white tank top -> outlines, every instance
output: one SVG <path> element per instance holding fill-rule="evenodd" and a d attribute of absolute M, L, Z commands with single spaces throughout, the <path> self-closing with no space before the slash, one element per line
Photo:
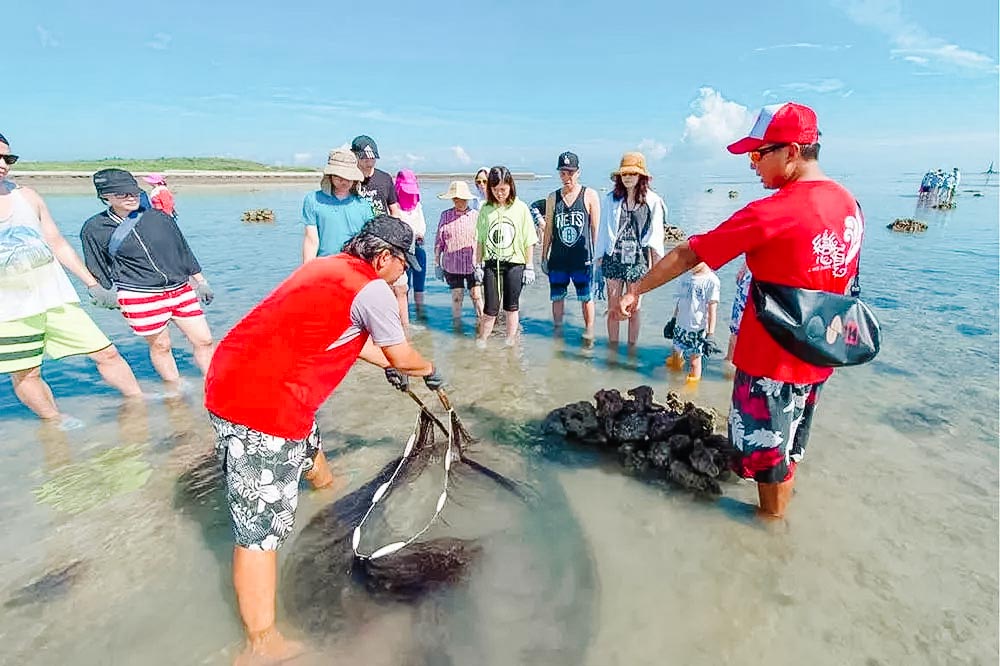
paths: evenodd
<path fill-rule="evenodd" d="M 0 194 L 8 190 L 12 203 L 12 212 L 6 219 L 0 219 L 0 322 L 19 320 L 65 304 L 79 302 L 78 296 L 62 267 L 43 238 L 40 221 L 35 209 L 15 184 L 4 180 L 0 185 Z"/>

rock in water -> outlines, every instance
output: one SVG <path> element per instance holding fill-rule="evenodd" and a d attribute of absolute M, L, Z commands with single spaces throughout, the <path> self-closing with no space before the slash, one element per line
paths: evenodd
<path fill-rule="evenodd" d="M 917 233 L 925 231 L 929 227 L 926 223 L 922 221 L 910 218 L 898 218 L 892 223 L 886 226 L 887 228 L 896 232 L 907 233 Z"/>
<path fill-rule="evenodd" d="M 626 392 L 632 399 L 625 399 L 617 389 L 604 389 L 595 393 L 596 408 L 585 402 L 574 403 L 552 411 L 545 419 L 544 433 L 572 442 L 596 446 L 602 450 L 616 453 L 619 463 L 628 473 L 665 479 L 699 493 L 717 495 L 722 493 L 718 481 L 731 479 L 730 467 L 737 453 L 729 444 L 727 436 L 714 430 L 725 422 L 715 410 L 700 408 L 690 402 L 682 402 L 676 394 L 669 393 L 663 405 L 653 401 L 653 389 L 647 386 L 640 386 Z M 590 415 L 586 428 L 575 431 L 567 426 L 580 414 Z"/>
<path fill-rule="evenodd" d="M 81 560 L 76 560 L 67 565 L 53 570 L 21 588 L 5 602 L 4 607 L 9 608 L 14 608 L 36 603 L 46 603 L 65 596 L 80 577 L 86 570 L 85 564 Z"/>

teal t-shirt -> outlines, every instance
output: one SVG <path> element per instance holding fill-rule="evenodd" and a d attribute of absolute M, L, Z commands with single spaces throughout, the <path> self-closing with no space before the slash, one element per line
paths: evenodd
<path fill-rule="evenodd" d="M 319 238 L 318 257 L 339 254 L 344 244 L 361 230 L 365 223 L 374 217 L 372 206 L 368 201 L 353 194 L 342 200 L 327 194 L 321 190 L 307 194 L 303 202 L 302 215 L 305 226 L 316 226 Z"/>

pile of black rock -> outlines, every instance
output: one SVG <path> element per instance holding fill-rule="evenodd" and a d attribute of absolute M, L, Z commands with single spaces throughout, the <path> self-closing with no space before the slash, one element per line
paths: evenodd
<path fill-rule="evenodd" d="M 592 446 L 609 453 L 616 453 L 619 461 L 627 472 L 648 478 L 663 479 L 699 493 L 718 495 L 722 493 L 720 482 L 732 479 L 730 464 L 736 453 L 725 434 L 715 433 L 716 427 L 724 423 L 723 418 L 714 410 L 700 408 L 690 402 L 682 402 L 675 393 L 668 393 L 665 405 L 653 402 L 653 388 L 644 385 L 628 390 L 626 399 L 617 389 L 600 390 L 595 395 L 596 406 L 588 401 L 576 402 L 554 410 L 548 414 L 542 426 L 544 433 L 562 437 L 569 441 Z"/>

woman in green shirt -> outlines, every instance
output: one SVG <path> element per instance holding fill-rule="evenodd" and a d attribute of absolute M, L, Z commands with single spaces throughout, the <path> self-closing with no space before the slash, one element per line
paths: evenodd
<path fill-rule="evenodd" d="M 506 316 L 506 346 L 513 346 L 517 340 L 519 325 L 519 297 L 523 285 L 534 283 L 535 275 L 532 260 L 534 247 L 538 239 L 529 207 L 517 198 L 514 180 L 509 170 L 502 166 L 494 166 L 488 172 L 487 203 L 480 209 L 477 222 L 475 262 L 482 265 L 484 298 L 484 312 L 476 347 L 484 348 L 495 324 L 502 300 Z"/>

